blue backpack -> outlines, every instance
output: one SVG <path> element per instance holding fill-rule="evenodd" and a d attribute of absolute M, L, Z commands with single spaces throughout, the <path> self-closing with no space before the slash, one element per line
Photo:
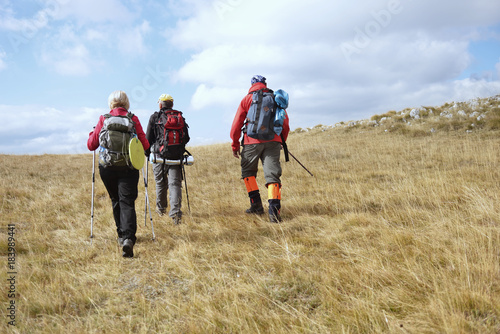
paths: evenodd
<path fill-rule="evenodd" d="M 274 132 L 279 136 L 281 135 L 282 129 L 282 128 L 286 115 L 285 109 L 288 108 L 289 97 L 287 92 L 286 92 L 281 89 L 278 89 L 274 94 L 275 101 L 277 106 L 277 108 L 274 121 Z"/>

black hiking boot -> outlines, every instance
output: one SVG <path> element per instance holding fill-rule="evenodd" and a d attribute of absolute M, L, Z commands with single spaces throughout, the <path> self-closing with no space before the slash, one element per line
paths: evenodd
<path fill-rule="evenodd" d="M 282 221 L 282 219 L 279 212 L 277 213 L 269 214 L 269 219 L 271 223 L 281 223 Z"/>
<path fill-rule="evenodd" d="M 269 219 L 271 223 L 278 223 L 282 222 L 282 219 L 280 213 L 281 205 L 280 200 L 276 199 L 271 199 L 267 202 L 269 202 Z"/>
<path fill-rule="evenodd" d="M 172 220 L 174 225 L 180 225 L 182 222 L 182 216 L 178 215 L 177 215 L 173 217 Z"/>
<path fill-rule="evenodd" d="M 122 255 L 123 257 L 127 257 L 131 258 L 134 256 L 133 253 L 133 248 L 134 244 L 132 240 L 131 239 L 127 239 L 123 241 Z"/>
<path fill-rule="evenodd" d="M 261 202 L 257 203 L 252 203 L 250 208 L 245 211 L 245 213 L 250 214 L 255 214 L 260 215 L 264 214 L 264 209 Z"/>
<path fill-rule="evenodd" d="M 245 211 L 248 214 L 257 214 L 259 215 L 264 214 L 264 209 L 262 205 L 261 197 L 260 196 L 260 192 L 257 190 L 248 193 L 250 199 L 251 207 Z"/>

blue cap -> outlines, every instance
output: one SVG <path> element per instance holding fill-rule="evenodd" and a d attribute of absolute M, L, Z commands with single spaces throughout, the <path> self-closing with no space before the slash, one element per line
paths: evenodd
<path fill-rule="evenodd" d="M 266 78 L 260 75 L 256 75 L 252 77 L 251 82 L 252 85 L 259 82 L 262 83 L 266 84 Z"/>

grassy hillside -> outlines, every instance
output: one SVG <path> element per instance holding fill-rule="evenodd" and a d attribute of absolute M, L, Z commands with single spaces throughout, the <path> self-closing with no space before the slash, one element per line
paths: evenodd
<path fill-rule="evenodd" d="M 439 107 L 428 107 L 424 106 L 416 108 L 409 108 L 399 111 L 389 111 L 383 114 L 373 116 L 369 119 L 336 123 L 334 126 L 329 126 L 317 125 L 315 129 L 347 128 L 350 129 L 362 129 L 379 128 L 386 132 L 403 134 L 413 136 L 424 136 L 439 132 L 448 132 L 452 131 L 469 133 L 487 130 L 500 130 L 500 95 L 487 98 L 479 98 L 468 101 L 446 103 Z M 300 133 L 311 129 L 305 129 L 299 128 L 294 131 Z"/>
<path fill-rule="evenodd" d="M 1 328 L 18 333 L 455 333 L 500 333 L 500 132 L 495 129 L 496 106 L 491 104 L 479 126 L 476 115 L 475 127 L 449 125 L 454 118 L 423 116 L 410 122 L 400 120 L 401 112 L 358 123 L 296 131 L 289 138 L 290 151 L 315 175 L 310 177 L 294 160 L 283 164 L 283 224 L 270 224 L 265 217 L 250 217 L 243 213 L 249 204 L 244 184 L 240 179 L 239 160 L 232 157 L 229 144 L 189 148 L 195 157 L 194 166 L 186 167 L 191 213 L 184 198 L 185 223 L 175 227 L 168 218 L 153 216 L 156 241 L 151 240 L 151 226 L 144 226 L 144 185 L 141 179 L 136 206 L 139 218 L 138 239 L 134 259 L 123 259 L 117 244 L 109 199 L 99 176 L 96 180 L 94 240 L 90 245 L 91 154 L 68 156 L 0 156 L 1 244 L 2 256 Z M 9 298 L 8 223 L 15 233 L 15 297 Z M 8 326 L 9 306 L 14 300 L 16 327 Z M 150 172 L 149 199 L 154 202 L 154 183 Z M 257 178 L 265 200 L 266 196 L 262 171 Z M 462 120 L 471 121 L 470 111 Z"/>

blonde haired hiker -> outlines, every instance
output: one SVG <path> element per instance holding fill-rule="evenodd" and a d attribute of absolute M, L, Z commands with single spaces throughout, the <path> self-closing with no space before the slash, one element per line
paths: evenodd
<path fill-rule="evenodd" d="M 87 146 L 90 151 L 94 151 L 100 147 L 99 154 L 99 170 L 101 178 L 111 199 L 114 217 L 119 243 L 122 248 L 122 257 L 134 257 L 133 248 L 136 241 L 137 221 L 136 217 L 135 204 L 138 194 L 139 171 L 133 167 L 128 151 L 128 144 L 132 136 L 137 136 L 144 149 L 150 149 L 138 117 L 128 111 L 130 104 L 126 93 L 122 91 L 115 91 L 109 95 L 108 102 L 110 113 L 100 116 L 99 120 L 93 131 L 89 135 Z"/>

